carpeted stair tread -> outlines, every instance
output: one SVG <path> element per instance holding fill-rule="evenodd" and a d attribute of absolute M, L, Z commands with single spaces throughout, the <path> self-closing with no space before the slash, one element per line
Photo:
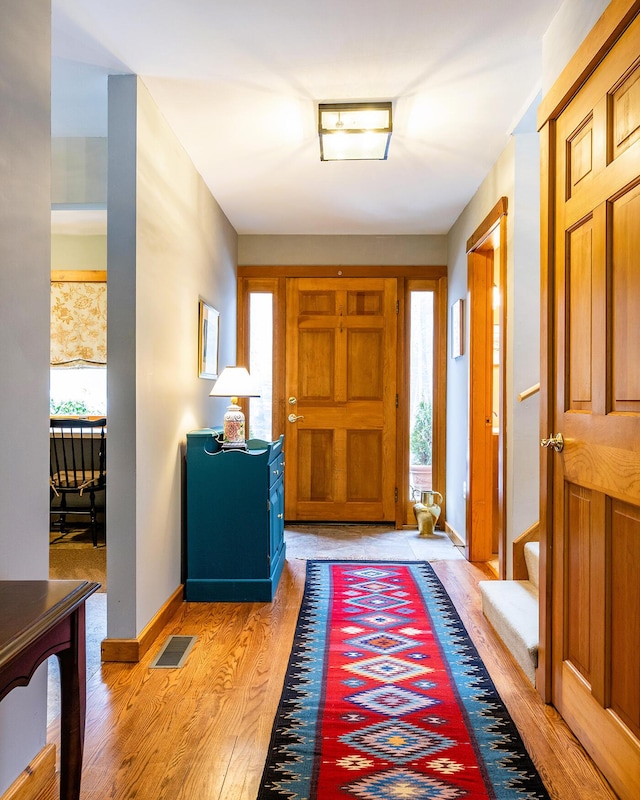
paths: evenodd
<path fill-rule="evenodd" d="M 540 549 L 539 542 L 528 542 L 524 547 L 524 555 L 530 581 L 535 585 L 536 589 L 539 589 L 539 555 Z"/>
<path fill-rule="evenodd" d="M 539 634 L 538 627 L 538 591 L 533 581 L 483 581 L 479 582 L 484 614 L 521 667 L 531 682 L 535 685 L 535 671 L 537 666 Z"/>

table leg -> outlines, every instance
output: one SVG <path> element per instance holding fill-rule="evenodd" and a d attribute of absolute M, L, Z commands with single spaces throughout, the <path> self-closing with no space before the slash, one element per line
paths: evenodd
<path fill-rule="evenodd" d="M 83 603 L 70 617 L 71 647 L 57 654 L 60 666 L 61 694 L 61 728 L 60 795 L 61 800 L 79 800 L 85 727 L 86 691 L 85 613 L 85 608 Z"/>

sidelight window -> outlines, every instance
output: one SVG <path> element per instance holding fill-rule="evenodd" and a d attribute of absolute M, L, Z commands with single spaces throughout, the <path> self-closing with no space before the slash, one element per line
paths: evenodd
<path fill-rule="evenodd" d="M 249 372 L 260 388 L 260 397 L 250 399 L 249 428 L 249 437 L 262 439 L 268 441 L 272 441 L 272 415 L 273 359 L 273 294 L 264 292 L 250 292 L 249 297 Z"/>
<path fill-rule="evenodd" d="M 420 500 L 420 492 L 432 489 L 433 440 L 433 402 L 434 306 L 434 291 L 410 291 L 410 348 L 409 353 L 410 367 L 409 422 L 409 474 L 410 500 Z"/>

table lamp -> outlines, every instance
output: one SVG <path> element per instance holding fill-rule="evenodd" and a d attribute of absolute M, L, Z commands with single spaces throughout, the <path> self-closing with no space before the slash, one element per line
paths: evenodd
<path fill-rule="evenodd" d="M 223 420 L 223 449 L 246 449 L 245 430 L 245 416 L 238 404 L 238 397 L 255 397 L 259 396 L 258 388 L 246 368 L 237 366 L 226 366 L 215 383 L 209 396 L 231 397 L 231 403 L 227 408 Z"/>

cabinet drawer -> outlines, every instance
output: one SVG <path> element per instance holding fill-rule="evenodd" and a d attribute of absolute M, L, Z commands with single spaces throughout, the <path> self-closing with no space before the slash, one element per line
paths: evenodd
<path fill-rule="evenodd" d="M 282 478 L 284 471 L 284 453 L 282 447 L 282 442 L 279 440 L 272 445 L 272 452 L 268 467 L 268 475 L 269 487 L 271 488 L 275 482 Z"/>
<path fill-rule="evenodd" d="M 272 487 L 277 481 L 282 479 L 284 474 L 284 459 L 282 456 L 271 461 L 269 465 L 269 486 Z"/>

